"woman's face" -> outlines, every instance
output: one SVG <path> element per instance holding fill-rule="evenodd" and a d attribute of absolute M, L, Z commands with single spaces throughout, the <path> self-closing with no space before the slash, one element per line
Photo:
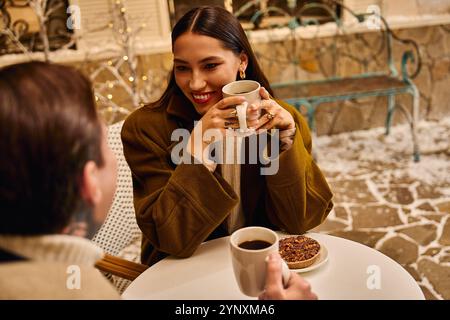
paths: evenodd
<path fill-rule="evenodd" d="M 240 67 L 246 68 L 248 59 L 244 53 L 237 55 L 229 49 L 224 48 L 220 41 L 212 37 L 186 32 L 175 41 L 173 49 L 174 57 L 174 73 L 176 83 L 183 93 L 193 104 L 197 112 L 201 115 L 205 114 L 212 106 L 222 99 L 222 87 L 227 84 L 235 80 Z"/>

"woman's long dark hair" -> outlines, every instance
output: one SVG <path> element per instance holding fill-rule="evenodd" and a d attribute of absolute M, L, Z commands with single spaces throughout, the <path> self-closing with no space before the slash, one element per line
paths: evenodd
<path fill-rule="evenodd" d="M 248 55 L 248 65 L 246 71 L 246 79 L 254 80 L 260 83 L 273 97 L 273 93 L 268 80 L 262 71 L 259 65 L 246 35 L 239 21 L 229 12 L 221 7 L 209 6 L 203 6 L 192 9 L 188 12 L 178 21 L 174 27 L 171 35 L 172 43 L 172 52 L 175 41 L 184 33 L 189 32 L 214 38 L 220 40 L 225 47 L 238 55 L 243 52 Z M 172 70 L 167 88 L 159 99 L 154 104 L 154 106 L 167 106 L 170 98 L 173 94 L 183 95 L 175 81 L 174 70 Z"/>

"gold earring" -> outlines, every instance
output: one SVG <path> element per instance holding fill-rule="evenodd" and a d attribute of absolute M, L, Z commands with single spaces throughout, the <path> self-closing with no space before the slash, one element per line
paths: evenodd
<path fill-rule="evenodd" d="M 246 75 L 244 69 L 243 68 L 239 70 L 240 77 L 241 79 L 245 79 L 246 77 Z"/>

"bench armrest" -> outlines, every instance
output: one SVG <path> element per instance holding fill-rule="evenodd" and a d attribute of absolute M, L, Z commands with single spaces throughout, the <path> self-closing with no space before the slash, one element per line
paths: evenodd
<path fill-rule="evenodd" d="M 411 79 L 413 79 L 420 73 L 422 65 L 422 61 L 419 48 L 417 42 L 411 39 L 407 38 L 402 38 L 395 34 L 390 28 L 385 18 L 381 16 L 380 17 L 383 23 L 389 36 L 395 40 L 403 44 L 412 46 L 413 50 L 409 50 L 403 53 L 402 58 L 402 66 L 401 64 L 403 80 L 407 82 Z M 408 73 L 407 68 L 408 60 L 417 65 L 415 69 L 412 73 Z M 389 55 L 393 55 L 392 54 L 391 48 L 389 54 Z"/>
<path fill-rule="evenodd" d="M 416 71 L 411 75 L 408 73 L 407 66 L 409 59 L 414 64 L 416 60 L 412 51 L 408 51 L 404 52 L 402 56 L 402 65 L 401 63 L 402 77 L 404 82 L 408 82 L 417 75 L 420 70 L 421 66 L 421 61 L 419 61 L 417 68 L 416 66 Z"/>

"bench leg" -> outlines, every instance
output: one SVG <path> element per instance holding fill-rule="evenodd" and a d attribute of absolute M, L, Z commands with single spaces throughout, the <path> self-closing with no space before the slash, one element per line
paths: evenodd
<path fill-rule="evenodd" d="M 305 106 L 307 110 L 308 125 L 311 132 L 312 140 L 312 155 L 313 158 L 317 163 L 318 159 L 318 155 L 316 151 L 314 146 L 317 135 L 316 129 L 315 118 L 315 112 L 316 104 L 313 104 L 306 100 L 304 100 L 300 103 Z"/>
<path fill-rule="evenodd" d="M 419 119 L 419 107 L 420 99 L 419 92 L 416 86 L 412 85 L 413 107 L 413 112 L 411 124 L 411 130 L 413 142 L 413 154 L 415 163 L 420 161 L 420 150 L 417 137 L 417 127 Z"/>
<path fill-rule="evenodd" d="M 393 95 L 389 95 L 388 98 L 388 107 L 386 121 L 385 125 L 386 129 L 385 135 L 389 135 L 391 126 L 392 124 L 392 120 L 393 114 L 395 110 L 395 96 Z"/>
<path fill-rule="evenodd" d="M 410 92 L 413 98 L 413 110 L 412 115 L 406 107 L 400 104 L 397 105 L 406 117 L 410 125 L 412 139 L 413 145 L 413 156 L 414 162 L 420 162 L 420 151 L 418 143 L 417 134 L 418 113 L 419 111 L 419 98 L 418 91 L 414 92 L 414 90 Z"/>
<path fill-rule="evenodd" d="M 311 131 L 312 132 L 316 132 L 315 117 L 315 107 L 310 104 L 308 104 L 307 106 L 306 104 L 307 110 L 308 124 Z"/>

